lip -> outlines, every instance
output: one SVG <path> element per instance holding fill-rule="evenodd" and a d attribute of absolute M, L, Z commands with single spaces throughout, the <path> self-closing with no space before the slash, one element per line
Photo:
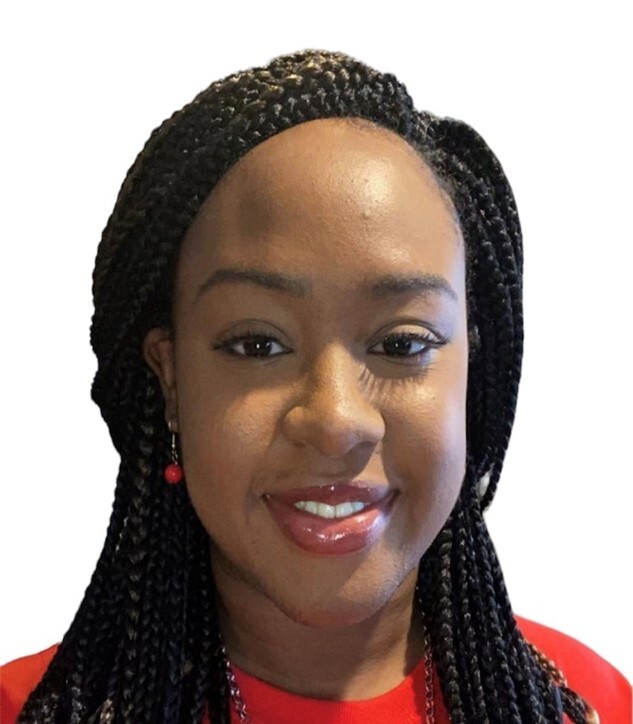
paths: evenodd
<path fill-rule="evenodd" d="M 384 532 L 398 492 L 383 485 L 373 485 L 360 480 L 349 483 L 300 488 L 262 496 L 271 515 L 284 536 L 303 551 L 316 555 L 329 556 L 344 555 L 360 551 L 373 545 Z M 360 512 L 341 518 L 325 518 L 297 509 L 294 503 L 307 500 L 333 505 L 356 501 L 366 503 L 366 507 Z"/>
<path fill-rule="evenodd" d="M 331 505 L 336 505 L 347 502 L 358 501 L 368 505 L 379 502 L 394 492 L 385 485 L 374 484 L 361 480 L 356 480 L 349 482 L 299 488 L 275 493 L 268 493 L 265 497 L 269 497 L 285 503 L 293 505 L 298 502 L 308 500 Z"/>

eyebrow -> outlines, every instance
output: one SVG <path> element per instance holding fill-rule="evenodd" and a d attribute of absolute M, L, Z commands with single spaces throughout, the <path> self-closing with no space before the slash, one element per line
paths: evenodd
<path fill-rule="evenodd" d="M 295 298 L 306 298 L 312 293 L 312 285 L 308 279 L 255 268 L 221 268 L 212 273 L 207 280 L 200 285 L 194 303 L 205 293 L 218 285 L 230 283 L 245 283 L 284 293 Z M 364 282 L 359 289 L 373 299 L 379 300 L 391 296 L 408 293 L 423 295 L 433 293 L 446 295 L 454 300 L 458 300 L 458 295 L 448 281 L 439 274 L 420 273 L 411 276 L 403 275 L 386 275 Z"/>

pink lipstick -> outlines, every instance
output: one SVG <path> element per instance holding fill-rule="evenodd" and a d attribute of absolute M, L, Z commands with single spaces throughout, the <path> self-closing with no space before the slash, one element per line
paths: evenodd
<path fill-rule="evenodd" d="M 383 485 L 371 485 L 359 480 L 351 483 L 299 488 L 282 492 L 265 494 L 264 499 L 273 518 L 286 538 L 305 551 L 318 555 L 341 555 L 359 551 L 375 542 L 385 529 L 397 492 Z"/>

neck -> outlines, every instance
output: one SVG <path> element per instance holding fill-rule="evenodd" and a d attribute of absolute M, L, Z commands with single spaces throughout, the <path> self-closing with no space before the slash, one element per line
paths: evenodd
<path fill-rule="evenodd" d="M 269 597 L 228 573 L 221 566 L 213 565 L 214 576 L 219 594 L 217 604 L 220 625 L 230 663 L 247 673 L 286 691 L 306 697 L 335 700 L 362 700 L 381 695 L 398 685 L 423 657 L 425 645 L 421 617 L 414 600 L 417 571 L 411 573 L 388 602 L 378 611 L 364 619 L 351 625 L 333 627 L 316 626 L 297 621 L 282 611 Z"/>

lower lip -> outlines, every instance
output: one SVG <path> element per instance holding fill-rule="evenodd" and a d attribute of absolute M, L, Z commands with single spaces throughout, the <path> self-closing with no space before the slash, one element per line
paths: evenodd
<path fill-rule="evenodd" d="M 271 497 L 265 500 L 273 518 L 284 535 L 300 548 L 309 553 L 320 555 L 342 555 L 357 552 L 373 544 L 382 535 L 387 523 L 395 497 L 395 493 L 384 500 L 366 507 L 359 513 L 343 518 L 326 519 L 300 510 L 291 504 L 281 502 Z"/>

